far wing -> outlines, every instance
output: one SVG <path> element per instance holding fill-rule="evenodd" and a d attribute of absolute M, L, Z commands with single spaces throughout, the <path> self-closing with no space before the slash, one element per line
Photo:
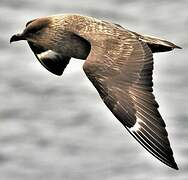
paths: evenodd
<path fill-rule="evenodd" d="M 118 30 L 114 31 L 114 36 L 103 34 L 97 35 L 96 33 L 93 40 L 91 40 L 91 51 L 83 67 L 86 74 L 97 90 L 106 105 L 116 117 L 128 130 L 137 140 L 139 143 L 153 155 L 161 161 L 171 167 L 176 169 L 178 168 L 174 160 L 173 155 L 168 138 L 167 132 L 165 128 L 165 124 L 158 110 L 158 105 L 154 98 L 152 86 L 153 86 L 152 80 L 153 62 L 153 58 L 151 50 L 145 42 L 139 41 L 135 35 L 125 31 Z"/>
<path fill-rule="evenodd" d="M 64 56 L 58 53 L 51 50 L 45 49 L 33 43 L 28 41 L 28 43 L 33 52 L 39 61 L 47 70 L 56 75 L 62 75 L 62 74 L 64 70 L 68 64 L 71 58 L 66 56 Z"/>

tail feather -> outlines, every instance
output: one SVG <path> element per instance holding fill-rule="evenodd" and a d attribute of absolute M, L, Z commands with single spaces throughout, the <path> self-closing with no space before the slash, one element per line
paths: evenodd
<path fill-rule="evenodd" d="M 182 49 L 182 48 L 176 45 L 171 42 L 161 39 L 160 39 L 156 37 L 146 35 L 143 35 L 139 36 L 139 39 L 144 42 L 146 42 L 149 47 L 152 51 L 153 53 L 160 52 L 170 51 L 174 49 L 175 48 Z"/>

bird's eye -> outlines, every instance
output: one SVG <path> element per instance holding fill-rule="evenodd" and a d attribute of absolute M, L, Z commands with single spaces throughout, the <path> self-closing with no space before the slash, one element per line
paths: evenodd
<path fill-rule="evenodd" d="M 27 29 L 27 33 L 30 34 L 35 34 L 39 32 L 40 32 L 40 31 L 42 28 L 35 26 L 36 27 L 31 27 Z"/>
<path fill-rule="evenodd" d="M 39 24 L 33 23 L 30 24 L 29 23 L 25 30 L 25 33 L 29 35 L 39 34 L 43 28 L 44 27 Z"/>
<path fill-rule="evenodd" d="M 30 21 L 26 24 L 25 33 L 30 35 L 30 34 L 34 35 L 32 34 L 37 34 L 41 32 L 41 30 L 48 26 L 49 22 L 48 18 L 47 20 L 43 18 L 39 19 L 35 19 Z"/>

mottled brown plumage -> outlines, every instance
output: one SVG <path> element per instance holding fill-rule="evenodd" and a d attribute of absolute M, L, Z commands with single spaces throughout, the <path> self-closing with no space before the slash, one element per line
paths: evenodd
<path fill-rule="evenodd" d="M 165 124 L 158 110 L 158 105 L 152 92 L 153 57 L 152 53 L 157 52 L 169 51 L 175 48 L 181 48 L 174 44 L 165 40 L 149 36 L 145 36 L 128 30 L 119 25 L 99 20 L 94 18 L 78 15 L 66 14 L 46 17 L 33 20 L 27 23 L 26 28 L 22 34 L 14 35 L 10 41 L 27 40 L 32 50 L 40 62 L 51 72 L 58 75 L 62 74 L 71 57 L 82 59 L 86 59 L 83 68 L 87 76 L 99 93 L 102 99 L 107 106 L 116 117 L 135 138 L 152 154 L 164 163 L 173 168 L 178 169 L 173 157 L 173 153 L 170 146 L 167 132 L 165 128 Z"/>

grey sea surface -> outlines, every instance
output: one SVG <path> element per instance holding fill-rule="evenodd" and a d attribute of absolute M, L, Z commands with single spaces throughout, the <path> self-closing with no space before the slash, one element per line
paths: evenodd
<path fill-rule="evenodd" d="M 188 0 L 175 1 L 169 0 L 160 1 L 150 0 L 110 0 L 106 1 L 90 0 L 85 1 L 77 0 L 46 0 L 42 1 L 34 0 L 0 0 L 0 103 L 0 180 L 126 180 L 188 180 L 188 75 L 188 14 L 187 10 Z M 96 91 L 83 72 L 82 67 L 84 61 L 73 59 L 66 69 L 64 74 L 60 77 L 51 74 L 41 66 L 32 53 L 26 42 L 21 42 L 9 45 L 9 40 L 12 35 L 22 31 L 27 21 L 38 17 L 61 13 L 78 13 L 121 24 L 128 29 L 144 34 L 154 35 L 172 41 L 184 49 L 154 55 L 154 93 L 160 106 L 159 110 L 166 122 L 170 140 L 174 155 L 180 170 L 176 171 L 164 165 L 147 152 L 141 145 L 134 140 L 122 125 L 111 113 L 103 103 Z"/>

